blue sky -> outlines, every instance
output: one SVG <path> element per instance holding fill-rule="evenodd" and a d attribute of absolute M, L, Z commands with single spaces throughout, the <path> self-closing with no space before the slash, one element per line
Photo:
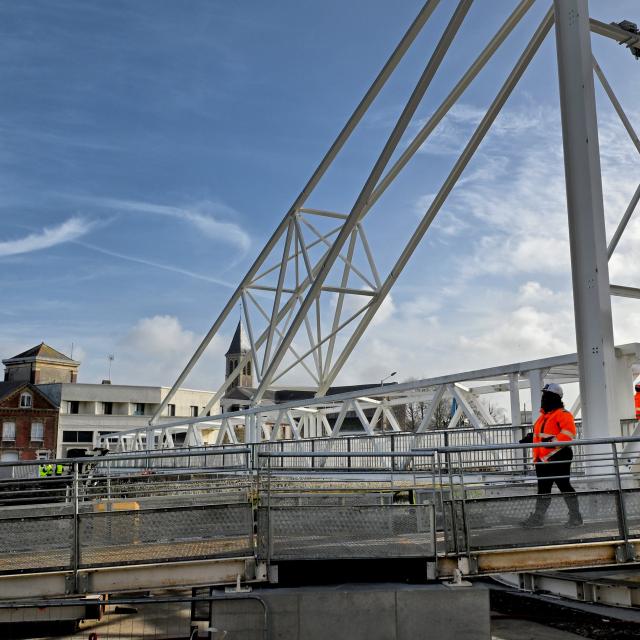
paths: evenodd
<path fill-rule="evenodd" d="M 28 0 L 0 4 L 0 79 L 4 94 L 0 109 L 0 287 L 0 353 L 6 358 L 43 340 L 81 360 L 80 381 L 95 382 L 106 376 L 108 354 L 115 354 L 112 379 L 120 383 L 171 384 L 310 174 L 422 4 L 414 1 L 350 0 L 217 2 Z M 571 295 L 554 40 L 551 33 L 405 272 L 340 381 L 376 380 L 396 369 L 400 378 L 431 375 L 572 351 L 575 347 Z M 538 1 L 508 41 L 367 219 L 367 230 L 383 270 L 391 265 L 549 4 Z M 453 7 L 453 0 L 442 0 L 432 19 L 308 205 L 348 212 Z M 639 182 L 640 159 L 597 85 L 607 225 L 610 234 Z M 408 133 L 414 133 L 517 3 L 476 1 Z M 594 52 L 636 128 L 640 128 L 640 63 L 611 41 L 594 38 Z M 612 281 L 638 287 L 640 225 L 635 220 L 611 264 Z M 222 381 L 224 353 L 237 315 L 216 341 L 189 386 L 206 388 Z M 613 302 L 617 343 L 638 339 L 640 302 Z M 592 2 L 591 15 L 607 22 L 626 18 L 640 23 L 640 12 L 635 1 Z"/>

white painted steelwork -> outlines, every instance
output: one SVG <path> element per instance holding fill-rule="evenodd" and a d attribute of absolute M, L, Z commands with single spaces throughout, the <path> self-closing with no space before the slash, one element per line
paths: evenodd
<path fill-rule="evenodd" d="M 534 419 L 543 383 L 576 384 L 579 380 L 577 353 L 558 356 L 396 384 L 391 384 L 337 394 L 269 405 L 261 405 L 239 411 L 177 420 L 145 428 L 102 435 L 101 444 L 107 448 L 120 452 L 202 446 L 203 439 L 198 432 L 217 430 L 216 445 L 272 441 L 284 439 L 300 440 L 322 436 L 336 438 L 342 435 L 357 433 L 372 435 L 387 432 L 399 432 L 408 429 L 423 433 L 433 429 L 435 412 L 451 408 L 451 400 L 455 398 L 458 411 L 449 416 L 447 429 L 454 429 L 462 423 L 478 429 L 498 423 L 483 397 L 497 393 L 510 392 L 513 425 L 520 424 L 520 394 L 522 390 L 530 390 Z M 631 368 L 640 364 L 640 343 L 616 346 L 615 357 L 616 394 L 614 407 L 616 424 L 635 417 L 632 390 L 633 376 Z M 415 420 L 408 426 L 404 420 L 413 408 L 420 410 L 420 420 Z M 353 426 L 351 431 L 343 431 L 344 420 L 349 415 Z M 174 444 L 175 433 L 187 433 L 179 445 Z M 571 409 L 577 416 L 581 412 L 579 399 Z M 618 425 L 615 435 L 623 435 Z"/>
<path fill-rule="evenodd" d="M 364 224 L 366 216 L 533 5 L 533 0 L 522 0 L 388 170 L 388 162 L 452 44 L 471 4 L 471 0 L 459 1 L 382 151 L 348 213 L 307 206 L 306 202 L 437 6 L 438 0 L 427 1 L 310 179 L 222 311 L 151 420 L 154 426 L 167 403 L 189 374 L 238 301 L 243 301 L 243 318 L 251 345 L 210 401 L 204 414 L 224 395 L 250 359 L 258 382 L 251 403 L 264 403 L 264 393 L 290 372 L 306 372 L 318 397 L 325 396 L 400 275 L 555 22 L 559 71 L 577 333 L 585 424 L 589 435 L 616 433 L 620 413 L 615 388 L 619 375 L 614 357 L 609 294 L 638 298 L 637 289 L 609 284 L 607 262 L 618 243 L 638 201 L 639 189 L 630 203 L 607 249 L 605 239 L 593 80 L 593 69 L 637 148 L 640 144 L 631 124 L 590 50 L 590 30 L 633 48 L 639 38 L 617 26 L 589 19 L 587 0 L 557 0 L 537 28 L 416 229 L 386 276 L 381 274 L 376 261 L 378 255 L 368 238 Z M 277 438 L 285 432 L 293 437 L 328 433 L 330 427 L 321 417 L 261 409 L 251 413 L 231 413 L 213 417 L 222 434 L 219 442 L 234 440 L 234 423 L 240 417 L 248 441 Z M 354 411 L 367 434 L 382 417 L 394 430 L 396 421 L 381 408 L 372 420 L 361 418 L 362 402 L 351 397 L 351 404 L 338 407 L 338 424 L 346 413 Z M 532 388 L 535 415 L 543 373 L 530 371 L 528 383 Z M 475 408 L 461 408 L 471 423 L 480 425 Z M 520 381 L 511 380 L 513 413 Z M 341 429 L 330 426 L 332 436 Z"/>

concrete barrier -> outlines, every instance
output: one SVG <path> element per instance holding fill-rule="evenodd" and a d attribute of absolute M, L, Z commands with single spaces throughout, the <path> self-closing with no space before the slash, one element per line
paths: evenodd
<path fill-rule="evenodd" d="M 258 600 L 213 601 L 211 627 L 219 634 L 235 640 L 252 640 L 268 637 L 272 640 L 409 640 L 490 640 L 489 590 L 481 585 L 465 587 L 449 587 L 442 585 L 412 585 L 388 583 L 384 584 L 348 584 L 344 585 L 270 589 L 257 589 L 252 592 L 266 603 L 268 634 L 264 633 L 265 619 L 264 609 Z"/>

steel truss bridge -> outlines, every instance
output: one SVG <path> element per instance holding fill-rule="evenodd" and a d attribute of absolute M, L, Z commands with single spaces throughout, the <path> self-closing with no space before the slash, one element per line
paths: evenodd
<path fill-rule="evenodd" d="M 163 421 L 158 425 L 106 434 L 101 437 L 101 446 L 115 453 L 204 446 L 212 434 L 216 445 L 267 442 L 291 439 L 297 441 L 324 436 L 334 440 L 357 429 L 363 434 L 370 436 L 388 431 L 398 433 L 407 427 L 421 434 L 434 429 L 437 412 L 443 410 L 442 401 L 455 401 L 455 412 L 440 417 L 441 425 L 450 431 L 465 425 L 481 430 L 498 423 L 499 418 L 492 413 L 485 399 L 497 393 L 508 393 L 514 427 L 520 424 L 521 392 L 530 393 L 532 415 L 537 416 L 541 391 L 545 383 L 576 384 L 579 380 L 579 370 L 576 353 L 559 356 L 390 385 L 384 385 L 338 394 L 271 405 L 263 404 L 244 410 L 206 417 Z M 635 414 L 632 391 L 633 370 L 640 367 L 640 343 L 616 346 L 614 368 L 617 393 L 614 398 L 616 420 L 607 435 L 612 437 L 632 435 L 626 425 L 621 432 L 620 424 L 629 425 Z M 581 400 L 579 395 L 570 409 L 578 417 L 581 412 Z M 347 418 L 350 422 L 350 429 L 344 428 Z M 448 412 L 453 403 L 445 403 Z"/>
<path fill-rule="evenodd" d="M 640 198 L 639 185 L 608 244 L 605 235 L 594 83 L 595 74 L 639 153 L 640 141 L 590 48 L 591 32 L 638 50 L 640 35 L 590 19 L 586 0 L 556 0 L 537 26 L 407 243 L 398 248 L 396 261 L 385 276 L 375 258 L 392 247 L 375 248 L 365 230 L 365 220 L 384 193 L 534 5 L 534 0 L 522 0 L 392 163 L 473 2 L 459 1 L 355 201 L 338 212 L 307 201 L 438 5 L 438 0 L 428 0 L 194 353 L 146 429 L 105 436 L 105 443 L 115 452 L 94 460 L 64 460 L 67 476 L 42 480 L 35 477 L 36 463 L 0 463 L 9 477 L 0 481 L 0 601 L 35 602 L 39 599 L 173 587 L 277 581 L 278 569 L 315 560 L 407 560 L 421 564 L 425 581 L 573 567 L 635 566 L 640 550 L 640 487 L 637 474 L 640 439 L 631 411 L 631 366 L 639 361 L 638 344 L 614 348 L 609 294 L 640 298 L 640 290 L 609 283 L 608 264 Z M 552 28 L 556 31 L 578 354 L 327 396 L 328 392 Z M 552 494 L 544 525 L 536 529 L 521 526 L 536 504 L 530 445 L 517 444 L 527 425 L 520 425 L 520 389 L 529 388 L 535 401 L 544 381 L 580 383 L 582 436 L 575 444 L 574 479 L 584 525 L 569 529 L 563 495 Z M 250 345 L 202 413 L 211 410 L 251 361 L 258 381 L 250 407 L 244 411 L 158 424 L 162 413 L 241 300 Z M 271 406 L 264 405 L 264 392 L 289 373 L 307 372 L 317 398 Z M 509 391 L 514 425 L 498 425 L 479 397 Z M 455 399 L 457 408 L 443 429 L 431 428 L 441 399 Z M 403 431 L 408 406 L 419 412 L 412 434 Z M 346 418 L 354 418 L 366 435 L 346 435 Z M 205 429 L 217 432 L 217 444 L 203 447 Z M 174 435 L 184 430 L 187 448 L 177 448 Z"/>
<path fill-rule="evenodd" d="M 560 95 L 579 374 L 585 432 L 590 437 L 610 436 L 609 426 L 617 424 L 615 401 L 610 392 L 617 383 L 610 294 L 639 298 L 640 289 L 609 282 L 608 261 L 615 251 L 640 198 L 640 185 L 635 191 L 610 240 L 606 239 L 594 83 L 596 76 L 636 149 L 640 152 L 639 137 L 591 50 L 592 33 L 626 46 L 635 57 L 640 53 L 640 35 L 626 22 L 607 24 L 590 18 L 587 0 L 555 0 L 522 47 L 522 51 L 407 241 L 394 247 L 393 234 L 386 234 L 379 247 L 365 231 L 369 216 L 376 213 L 377 204 L 469 87 L 479 78 L 520 24 L 540 2 L 521 0 L 495 33 L 487 35 L 486 45 L 461 75 L 447 70 L 447 58 L 462 38 L 460 34 L 474 1 L 459 0 L 432 48 L 431 53 L 377 158 L 372 163 L 355 200 L 332 211 L 318 199 L 317 186 L 326 187 L 327 173 L 433 15 L 444 9 L 438 0 L 427 0 L 301 191 L 218 316 L 153 416 L 150 424 L 157 425 L 167 407 L 240 302 L 250 347 L 234 362 L 224 381 L 201 414 L 207 414 L 250 365 L 258 383 L 251 396 L 252 405 L 262 404 L 266 391 L 293 375 L 298 383 L 306 377 L 318 397 L 325 397 L 452 192 L 553 27 L 555 33 Z M 433 97 L 438 106 L 423 121 L 415 116 L 421 104 Z M 435 79 L 453 87 L 442 101 L 430 92 Z M 391 257 L 391 268 L 384 274 L 380 257 Z M 411 139 L 406 139 L 414 126 L 418 133 Z M 473 25 L 481 32 L 482 20 Z"/>
<path fill-rule="evenodd" d="M 173 587 L 277 581 L 278 569 L 313 560 L 405 560 L 420 563 L 425 580 L 549 569 L 633 564 L 640 555 L 640 486 L 637 473 L 638 437 L 575 441 L 573 479 L 585 525 L 567 528 L 567 509 L 562 494 L 552 494 L 544 527 L 527 529 L 521 524 L 535 507 L 535 480 L 530 459 L 533 445 L 515 444 L 527 426 L 474 429 L 267 443 L 106 456 L 92 461 L 62 460 L 70 473 L 60 478 L 28 478 L 33 463 L 13 463 L 15 480 L 2 480 L 0 515 L 0 600 L 22 600 Z"/>

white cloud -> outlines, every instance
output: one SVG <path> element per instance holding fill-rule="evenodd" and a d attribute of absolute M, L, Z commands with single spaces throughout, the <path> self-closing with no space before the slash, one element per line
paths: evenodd
<path fill-rule="evenodd" d="M 168 264 L 160 263 L 137 257 L 128 255 L 113 251 L 91 244 L 83 242 L 76 242 L 81 246 L 85 247 L 93 251 L 124 260 L 163 270 L 216 284 L 232 289 L 236 289 L 236 284 L 222 279 L 204 275 L 199 273 L 184 269 Z"/>
<path fill-rule="evenodd" d="M 251 243 L 249 235 L 236 223 L 218 220 L 216 216 L 222 215 L 227 216 L 238 215 L 234 210 L 224 204 L 208 201 L 189 207 L 179 207 L 163 205 L 148 202 L 124 200 L 112 198 L 83 197 L 78 199 L 115 210 L 170 217 L 186 222 L 192 225 L 209 240 L 231 244 L 237 247 L 243 252 L 247 251 Z"/>
<path fill-rule="evenodd" d="M 145 358 L 150 356 L 171 359 L 177 354 L 186 354 L 195 344 L 195 337 L 193 332 L 183 329 L 178 319 L 172 316 L 156 316 L 141 319 L 125 337 L 123 345 Z"/>
<path fill-rule="evenodd" d="M 171 386 L 201 342 L 202 337 L 194 332 L 184 327 L 177 317 L 168 315 L 157 315 L 152 317 L 142 318 L 116 341 L 110 349 L 115 356 L 112 368 L 112 379 L 114 383 Z M 214 389 L 222 382 L 225 369 L 224 354 L 232 337 L 220 334 L 214 338 L 183 386 L 189 388 Z M 88 351 L 86 368 L 89 374 L 102 371 L 106 352 L 97 354 L 95 348 Z M 101 374 L 92 374 L 97 379 Z"/>
<path fill-rule="evenodd" d="M 22 238 L 11 240 L 0 241 L 0 257 L 22 254 L 45 249 L 64 243 L 76 240 L 89 232 L 93 228 L 93 223 L 85 218 L 77 217 L 72 217 L 59 225 L 52 227 L 46 227 L 41 231 L 36 233 L 32 233 Z"/>

